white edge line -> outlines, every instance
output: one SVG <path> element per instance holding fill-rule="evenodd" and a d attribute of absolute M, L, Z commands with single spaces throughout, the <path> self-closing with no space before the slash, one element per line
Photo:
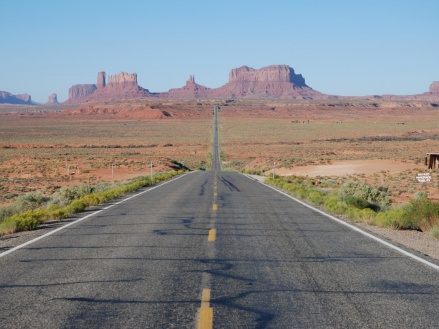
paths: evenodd
<path fill-rule="evenodd" d="M 411 253 L 388 242 L 361 229 L 338 218 L 326 213 L 325 212 L 306 203 L 288 194 L 265 183 L 261 183 L 271 189 L 279 193 L 284 195 L 306 207 L 311 209 L 331 219 L 336 222 L 345 226 L 355 231 L 360 233 L 365 236 L 374 240 L 400 253 L 424 264 L 436 270 L 439 270 L 439 266 L 422 258 Z M 245 175 L 243 175 L 252 180 L 254 179 Z"/>
<path fill-rule="evenodd" d="M 2 253 L 0 253 L 0 258 L 5 256 L 13 252 L 23 248 L 37 241 L 47 237 L 60 231 L 73 225 L 77 224 L 82 221 L 98 214 L 103 211 L 125 202 L 136 197 L 172 182 L 185 176 L 191 173 L 185 174 L 164 182 L 159 185 L 153 187 L 141 192 L 131 196 L 116 203 L 110 205 L 102 209 L 96 211 L 86 216 L 80 218 L 72 222 L 45 234 L 21 244 Z"/>

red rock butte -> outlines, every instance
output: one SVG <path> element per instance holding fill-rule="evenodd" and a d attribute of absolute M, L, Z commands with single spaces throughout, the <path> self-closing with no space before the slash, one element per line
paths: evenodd
<path fill-rule="evenodd" d="M 106 80 L 106 72 L 99 72 L 97 78 L 97 84 L 81 84 L 72 86 L 69 90 L 69 99 L 64 103 L 80 103 L 98 101 L 108 101 L 122 99 L 133 99 L 155 97 L 148 90 L 139 86 L 137 82 L 137 74 L 135 73 L 130 74 L 124 72 L 108 77 L 108 84 Z"/>
<path fill-rule="evenodd" d="M 98 72 L 97 84 L 81 84 L 72 86 L 69 91 L 69 98 L 67 103 L 80 103 L 94 101 L 104 101 L 117 99 L 138 98 L 148 98 L 152 97 L 170 99 L 216 98 L 271 98 L 304 99 L 321 98 L 325 96 L 306 85 L 305 80 L 302 76 L 295 73 L 293 68 L 286 65 L 273 65 L 259 69 L 255 69 L 245 66 L 231 70 L 228 83 L 218 88 L 209 88 L 195 82 L 195 77 L 191 74 L 184 87 L 171 89 L 167 92 L 152 93 L 138 85 L 136 72 L 131 74 L 123 72 L 109 77 L 106 82 L 106 72 Z"/>
<path fill-rule="evenodd" d="M 173 88 L 166 92 L 152 92 L 138 85 L 137 74 L 122 72 L 108 77 L 104 71 L 98 73 L 96 84 L 81 84 L 73 85 L 69 90 L 69 99 L 64 103 L 73 104 L 92 102 L 131 99 L 153 98 L 166 99 L 215 99 L 228 98 L 269 99 L 346 99 L 351 97 L 329 95 L 316 91 L 307 85 L 303 76 L 295 73 L 294 69 L 287 65 L 272 65 L 259 69 L 255 69 L 247 66 L 231 69 L 227 83 L 218 88 L 209 88 L 195 82 L 195 77 L 191 75 L 182 88 Z M 356 98 L 368 98 L 399 99 L 403 100 L 410 99 L 437 100 L 439 96 L 439 80 L 431 84 L 429 92 L 417 95 L 400 96 L 402 95 L 362 96 Z M 15 96 L 5 92 L 0 92 L 0 102 L 31 103 L 30 96 L 26 94 Z"/>

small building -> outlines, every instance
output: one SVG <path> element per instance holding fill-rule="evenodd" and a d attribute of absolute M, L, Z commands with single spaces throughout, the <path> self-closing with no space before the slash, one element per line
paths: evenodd
<path fill-rule="evenodd" d="M 439 153 L 427 153 L 425 159 L 425 164 L 430 170 L 433 169 L 439 168 Z"/>

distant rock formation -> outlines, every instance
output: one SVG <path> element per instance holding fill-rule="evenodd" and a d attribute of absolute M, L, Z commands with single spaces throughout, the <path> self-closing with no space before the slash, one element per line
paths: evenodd
<path fill-rule="evenodd" d="M 104 72 L 100 72 L 98 73 L 97 82 L 97 89 L 101 89 L 105 87 L 106 85 L 106 73 Z"/>
<path fill-rule="evenodd" d="M 292 68 L 286 65 L 272 65 L 258 70 L 245 66 L 231 70 L 228 83 L 219 88 L 211 89 L 195 83 L 194 76 L 190 76 L 184 87 L 170 90 L 166 93 L 161 93 L 157 96 L 164 98 L 287 98 L 291 99 L 298 98 L 321 98 L 327 96 L 314 90 L 305 84 L 305 80 L 301 75 L 297 75 Z"/>
<path fill-rule="evenodd" d="M 137 81 L 137 74 L 135 73 L 130 74 L 125 72 L 121 72 L 121 73 L 111 76 L 108 77 L 108 83 L 107 87 L 118 89 L 129 88 L 133 88 L 131 87 L 137 88 L 139 87 Z"/>
<path fill-rule="evenodd" d="M 430 90 L 429 88 L 430 93 L 439 94 L 439 81 L 434 81 L 430 86 Z"/>
<path fill-rule="evenodd" d="M 132 74 L 124 72 L 111 76 L 108 76 L 108 81 L 106 81 L 106 72 L 99 72 L 97 78 L 97 84 L 84 84 L 72 86 L 69 91 L 69 98 L 65 103 L 80 103 L 96 101 L 107 101 L 120 99 L 143 98 L 153 97 L 154 95 L 147 90 L 139 86 L 137 82 L 137 74 L 132 72 Z"/>
<path fill-rule="evenodd" d="M 181 88 L 172 89 L 167 93 L 160 93 L 160 97 L 164 98 L 181 99 L 204 98 L 208 98 L 210 96 L 212 89 L 206 87 L 198 84 L 195 81 L 194 75 L 190 75 L 187 81 L 185 86 Z"/>
<path fill-rule="evenodd" d="M 57 95 L 58 94 L 54 93 L 49 96 L 47 104 L 51 105 L 55 105 L 59 104 L 58 100 L 57 99 Z"/>
<path fill-rule="evenodd" d="M 84 99 L 88 96 L 95 92 L 97 88 L 96 85 L 92 84 L 79 84 L 77 85 L 73 85 L 69 90 L 69 97 L 68 101 L 73 103 L 80 100 Z"/>
<path fill-rule="evenodd" d="M 28 94 L 20 94 L 14 95 L 8 92 L 4 91 L 0 91 L 0 103 L 13 104 L 32 104 L 31 96 Z"/>
<path fill-rule="evenodd" d="M 312 98 L 324 96 L 306 85 L 305 80 L 302 76 L 295 74 L 294 69 L 286 65 L 272 65 L 257 70 L 246 66 L 234 69 L 232 69 L 229 75 L 229 82 L 223 86 L 215 90 L 212 94 L 218 97 L 247 98 L 286 98 L 290 99 L 299 98 Z"/>

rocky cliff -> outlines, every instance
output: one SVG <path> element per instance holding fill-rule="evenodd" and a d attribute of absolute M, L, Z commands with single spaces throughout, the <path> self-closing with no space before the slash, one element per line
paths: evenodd
<path fill-rule="evenodd" d="M 79 101 L 84 99 L 88 96 L 95 92 L 97 88 L 96 85 L 92 84 L 79 84 L 77 85 L 73 85 L 69 90 L 69 97 L 68 101 L 71 102 Z"/>
<path fill-rule="evenodd" d="M 31 96 L 27 94 L 20 94 L 14 95 L 8 92 L 4 91 L 0 91 L 0 105 L 1 103 L 14 104 L 32 104 Z"/>
<path fill-rule="evenodd" d="M 108 82 L 107 87 L 117 89 L 130 88 L 135 87 L 133 88 L 138 88 L 137 78 L 137 74 L 135 73 L 130 74 L 125 72 L 121 72 L 121 73 L 111 76 L 108 77 Z"/>
<path fill-rule="evenodd" d="M 273 65 L 259 69 L 255 69 L 245 66 L 231 70 L 228 83 L 214 91 L 213 95 L 217 97 L 248 98 L 314 98 L 324 96 L 306 85 L 305 80 L 301 75 L 295 74 L 294 69 L 286 65 Z"/>
<path fill-rule="evenodd" d="M 99 101 L 107 101 L 120 99 L 141 98 L 146 98 L 154 96 L 147 90 L 139 86 L 137 82 L 137 73 L 131 73 L 133 74 L 122 72 L 112 76 L 108 76 L 108 82 L 106 79 L 106 72 L 98 72 L 97 81 L 96 85 L 92 84 L 78 85 L 72 86 L 69 91 L 69 98 L 65 103 L 79 103 Z"/>

